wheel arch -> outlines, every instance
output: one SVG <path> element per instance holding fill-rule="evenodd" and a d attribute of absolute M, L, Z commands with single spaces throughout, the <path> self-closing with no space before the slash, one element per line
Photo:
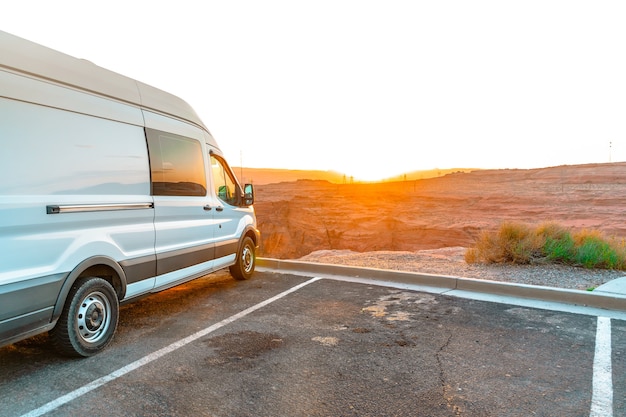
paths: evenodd
<path fill-rule="evenodd" d="M 52 318 L 53 321 L 57 320 L 61 315 L 69 293 L 72 287 L 77 280 L 84 277 L 98 277 L 104 279 L 112 285 L 116 293 L 117 297 L 120 302 L 124 297 L 126 292 L 127 284 L 126 276 L 121 266 L 114 259 L 104 256 L 96 256 L 87 259 L 80 263 L 71 271 L 63 284 L 55 305 Z"/>
<path fill-rule="evenodd" d="M 248 225 L 243 231 L 243 232 L 239 241 L 239 249 L 245 237 L 250 237 L 253 241 L 255 245 L 257 250 L 258 250 L 260 243 L 260 231 L 254 227 L 250 225 Z"/>

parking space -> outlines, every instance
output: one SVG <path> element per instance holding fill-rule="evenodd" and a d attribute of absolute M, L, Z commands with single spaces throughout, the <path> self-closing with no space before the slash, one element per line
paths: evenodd
<path fill-rule="evenodd" d="M 222 416 L 589 416 L 607 401 L 592 397 L 597 390 L 597 317 L 468 299 L 377 285 L 263 272 L 250 281 L 238 282 L 220 273 L 124 306 L 114 345 L 92 359 L 70 360 L 51 354 L 43 336 L 0 349 L 0 400 L 4 415 Z M 626 384 L 626 321 L 611 319 L 609 348 L 610 388 L 613 416 L 624 416 Z"/>
<path fill-rule="evenodd" d="M 626 321 L 612 320 L 611 326 L 612 330 L 612 371 L 613 393 L 614 416 L 626 416 Z"/>

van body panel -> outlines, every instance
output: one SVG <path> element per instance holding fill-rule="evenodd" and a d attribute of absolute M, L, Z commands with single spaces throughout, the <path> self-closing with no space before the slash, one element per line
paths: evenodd
<path fill-rule="evenodd" d="M 95 254 L 106 256 L 121 262 L 138 258 L 154 256 L 154 229 L 152 209 L 140 210 L 47 214 L 45 206 L 47 200 L 45 196 L 36 197 L 32 196 L 26 199 L 15 197 L 9 202 L 5 196 L 0 196 L 0 250 L 5 260 L 0 271 L 0 285 L 53 274 L 59 271 L 65 272 L 73 270 L 79 263 Z"/>
<path fill-rule="evenodd" d="M 143 108 L 170 116 L 173 116 L 182 120 L 196 125 L 208 132 L 207 128 L 195 112 L 191 106 L 180 98 L 138 81 L 136 81 L 137 86 L 141 94 L 141 105 Z"/>
<path fill-rule="evenodd" d="M 37 311 L 47 309 L 54 305 L 60 289 L 64 281 L 68 274 L 58 273 L 60 274 L 49 275 L 0 286 L 0 305 L 2 305 L 2 310 L 0 310 L 0 325 L 4 322 L 9 319 L 27 314 L 33 311 Z M 53 312 L 50 310 L 49 315 Z"/>
<path fill-rule="evenodd" d="M 19 339 L 21 335 L 27 335 L 51 323 L 53 308 L 58 296 L 61 287 L 67 275 L 63 273 L 45 276 L 0 286 L 0 332 L 2 339 Z"/>
<path fill-rule="evenodd" d="M 217 270 L 214 266 L 215 262 L 212 258 L 212 260 L 202 263 L 189 266 L 179 269 L 157 276 L 155 286 L 152 292 L 157 292 L 180 284 L 188 281 L 208 274 Z"/>
<path fill-rule="evenodd" d="M 162 115 L 154 112 L 143 110 L 142 113 L 145 127 L 148 128 L 177 135 L 202 141 L 205 136 L 205 132 L 201 129 L 193 125 L 174 119 Z"/>
<path fill-rule="evenodd" d="M 217 258 L 214 262 L 213 269 L 216 270 L 229 266 L 234 264 L 236 259 L 236 255 L 235 253 L 231 253 L 231 254 L 220 257 Z"/>
<path fill-rule="evenodd" d="M 0 343 L 2 345 L 13 343 L 49 330 L 54 327 L 55 321 L 51 319 L 53 307 L 50 307 L 45 309 L 33 311 L 21 316 L 18 316 L 0 323 L 0 333 L 2 336 Z"/>
<path fill-rule="evenodd" d="M 155 197 L 155 218 L 154 223 L 157 234 L 155 247 L 157 254 L 157 275 L 189 266 L 187 258 L 196 256 L 200 256 L 204 261 L 212 259 L 214 252 L 213 236 L 215 225 L 211 211 L 203 209 L 207 203 L 204 198 L 191 197 L 182 201 L 175 197 Z M 175 257 L 180 254 L 183 259 L 176 261 L 167 261 L 168 258 Z M 178 268 L 172 262 L 179 262 Z M 194 255 L 194 253 L 204 253 L 204 255 Z"/>
<path fill-rule="evenodd" d="M 9 70 L 50 81 L 55 84 L 63 85 L 146 108 L 190 122 L 206 129 L 203 123 L 192 108 L 184 101 L 178 97 L 140 82 L 100 67 L 86 60 L 73 57 L 7 33 L 0 30 L 0 67 Z"/>
<path fill-rule="evenodd" d="M 155 282 L 155 278 L 150 280 L 146 280 L 140 281 L 133 283 L 128 284 L 126 288 L 126 292 L 124 300 L 130 300 L 138 296 L 149 293 L 153 290 Z"/>
<path fill-rule="evenodd" d="M 150 279 L 153 279 L 157 272 L 156 265 L 156 255 L 153 253 L 148 254 L 150 255 L 120 261 L 118 265 L 123 269 L 127 284 L 131 284 L 139 282 L 145 282 Z M 154 280 L 152 280 L 153 284 L 154 284 Z"/>
<path fill-rule="evenodd" d="M 208 269 L 211 267 L 210 263 L 215 259 L 215 247 L 213 243 L 196 245 L 182 249 L 161 253 L 157 257 L 158 261 L 157 274 L 161 275 L 201 263 L 206 263 Z"/>
<path fill-rule="evenodd" d="M 223 210 L 216 212 L 215 217 L 221 228 L 221 232 L 222 240 L 232 239 L 239 240 L 238 237 L 243 235 L 247 228 L 255 226 L 254 212 L 251 209 L 235 207 L 223 204 Z"/>
<path fill-rule="evenodd" d="M 0 279 L 0 346 L 52 329 L 58 321 L 67 320 L 63 314 L 75 283 L 98 282 L 108 288 L 106 292 L 122 301 L 167 288 L 234 264 L 244 236 L 251 235 L 258 246 L 259 237 L 253 207 L 238 206 L 244 202 L 242 189 L 211 134 L 189 105 L 177 97 L 137 81 L 0 31 L 0 178 Z M 213 154 L 219 156 L 218 166 L 225 182 L 221 185 L 214 180 Z"/>
<path fill-rule="evenodd" d="M 2 126 L 2 162 L 0 173 L 11 176 L 11 181 L 0 181 L 0 195 L 86 195 L 109 194 L 136 195 L 149 196 L 150 179 L 142 127 L 122 123 L 39 105 L 0 98 L 0 122 Z M 29 158 L 16 158 L 15 155 L 27 155 Z"/>
<path fill-rule="evenodd" d="M 216 243 L 215 248 L 215 258 L 219 259 L 235 254 L 238 248 L 239 243 L 239 239 L 221 239 L 220 242 Z"/>
<path fill-rule="evenodd" d="M 89 94 L 66 87 L 35 79 L 23 75 L 0 71 L 0 97 L 13 99 L 31 103 L 36 103 L 50 107 L 122 122 L 139 126 L 144 125 L 140 109 L 136 106 L 113 101 L 93 94 Z"/>

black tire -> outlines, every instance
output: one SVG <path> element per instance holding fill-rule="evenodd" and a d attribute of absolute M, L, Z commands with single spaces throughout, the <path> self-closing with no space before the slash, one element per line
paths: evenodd
<path fill-rule="evenodd" d="M 97 277 L 86 277 L 76 281 L 71 289 L 60 317 L 55 326 L 50 332 L 52 342 L 57 350 L 63 355 L 78 357 L 89 357 L 103 350 L 112 340 L 117 326 L 119 313 L 119 302 L 115 291 L 109 282 Z"/>
<path fill-rule="evenodd" d="M 231 275 L 238 280 L 246 280 L 252 277 L 256 264 L 256 260 L 255 245 L 253 241 L 250 237 L 245 237 L 240 245 L 235 264 L 229 267 Z"/>

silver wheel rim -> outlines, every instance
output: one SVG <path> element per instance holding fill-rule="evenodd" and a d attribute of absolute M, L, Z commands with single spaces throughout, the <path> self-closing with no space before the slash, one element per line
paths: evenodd
<path fill-rule="evenodd" d="M 102 292 L 92 292 L 86 297 L 82 301 L 77 311 L 76 320 L 77 331 L 82 340 L 88 343 L 96 343 L 106 335 L 110 325 L 111 317 L 110 313 L 111 307 L 109 300 Z"/>
<path fill-rule="evenodd" d="M 249 246 L 245 245 L 242 251 L 242 263 L 243 269 L 246 273 L 250 273 L 252 271 L 254 264 L 254 255 L 252 250 Z"/>

